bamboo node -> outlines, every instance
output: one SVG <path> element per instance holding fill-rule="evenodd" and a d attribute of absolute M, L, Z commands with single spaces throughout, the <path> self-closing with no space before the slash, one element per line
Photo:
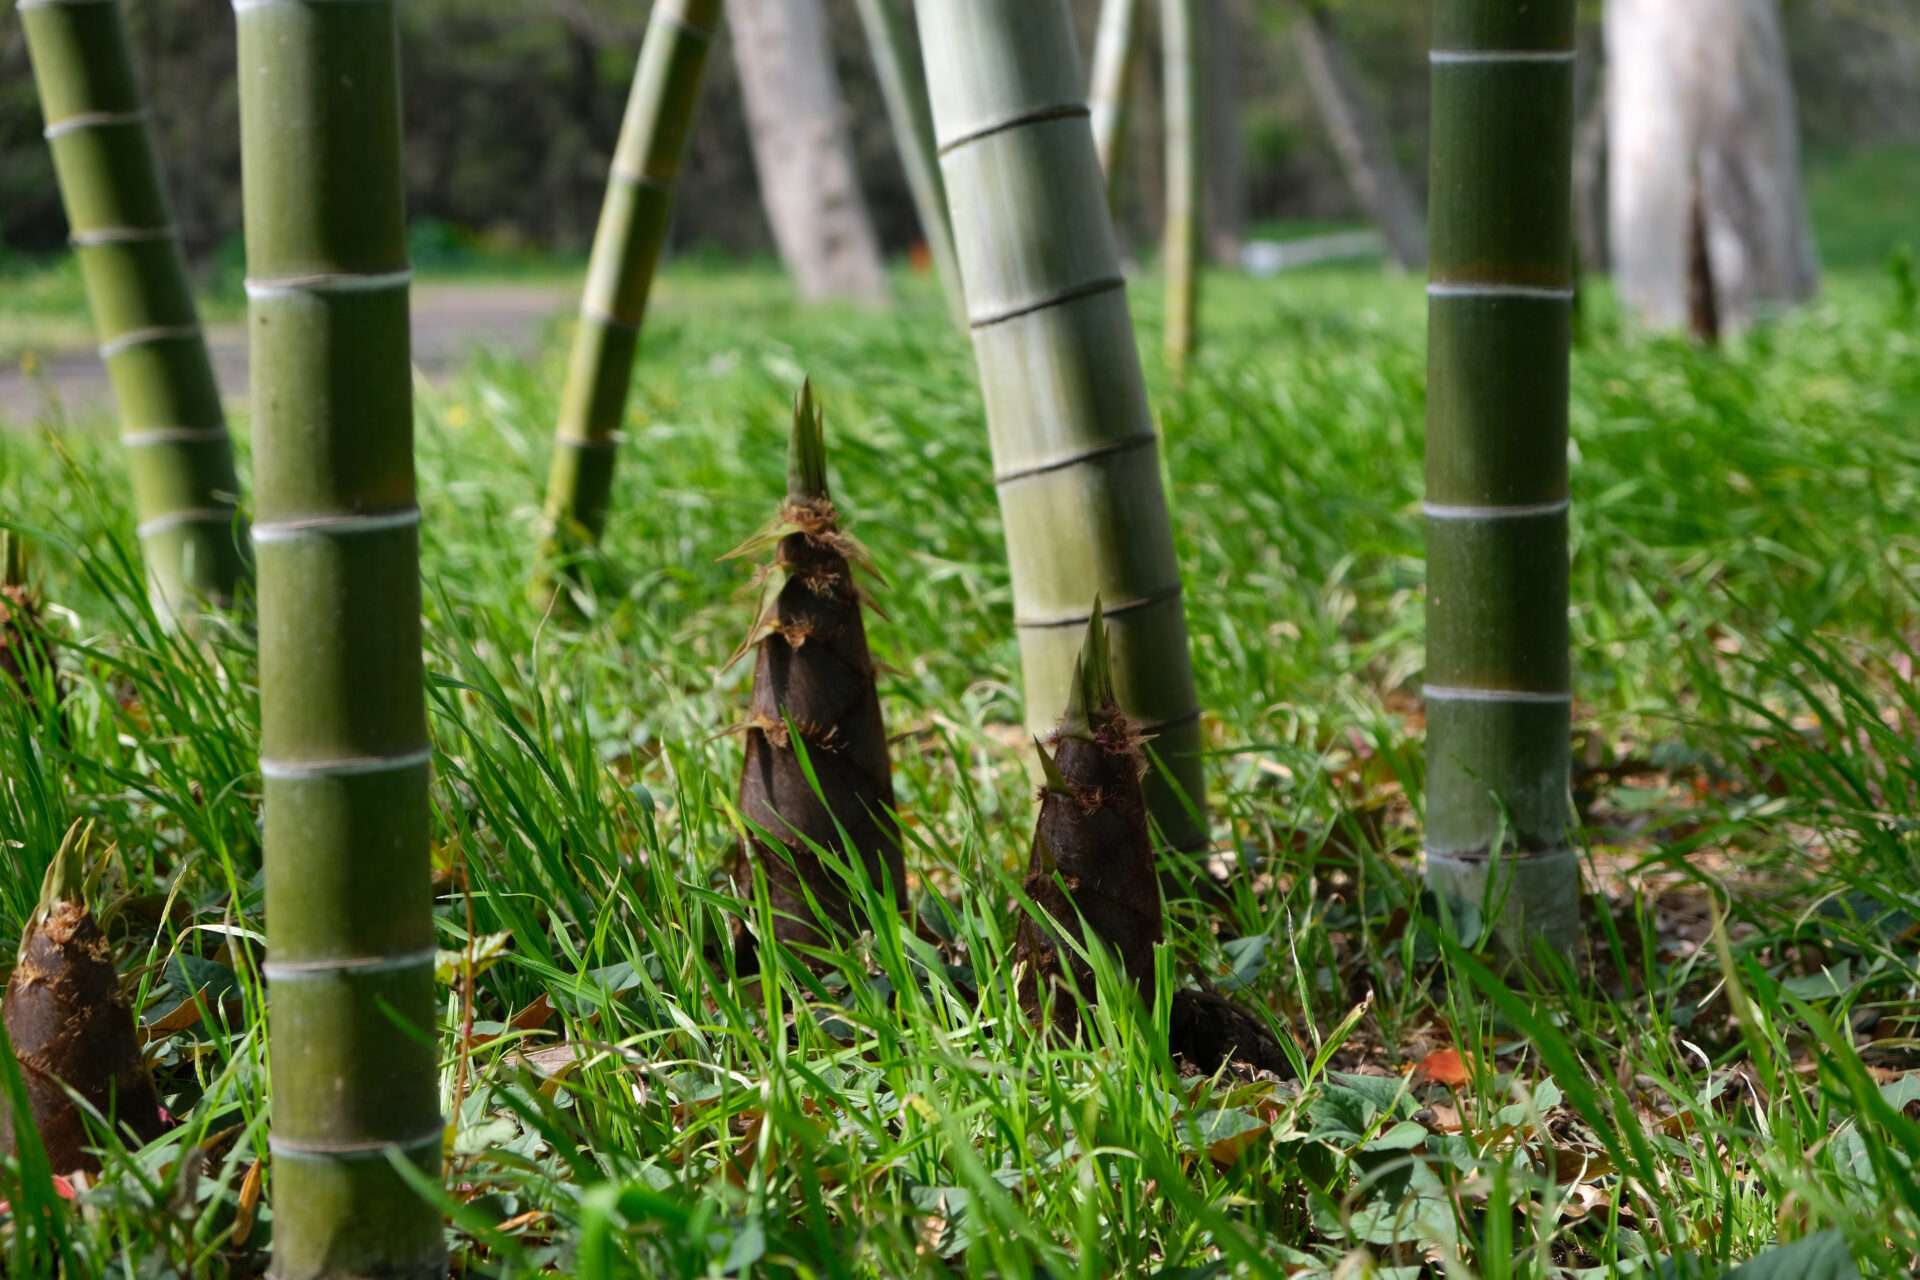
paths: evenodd
<path fill-rule="evenodd" d="M 1498 50 L 1436 49 L 1429 52 L 1429 63 L 1434 66 L 1466 66 L 1482 64 L 1528 64 L 1571 65 L 1575 59 L 1574 50 Z"/>
<path fill-rule="evenodd" d="M 1106 293 L 1126 289 L 1125 276 L 1116 274 L 1079 284 L 1043 298 L 971 317 L 969 321 L 970 328 L 977 331 L 1042 311 Z"/>
<path fill-rule="evenodd" d="M 346 757 L 308 761 L 276 760 L 262 756 L 260 766 L 263 778 L 284 781 L 316 780 L 370 775 L 424 767 L 431 763 L 431 747 L 420 750 L 383 756 Z"/>
<path fill-rule="evenodd" d="M 1100 460 L 1133 451 L 1158 445 L 1158 432 L 1150 430 L 1121 439 L 1095 446 L 1067 455 L 1003 471 L 994 476 L 994 485 L 1003 487 L 1014 482 L 1070 468 L 1088 462 Z"/>
<path fill-rule="evenodd" d="M 412 1137 L 390 1140 L 375 1139 L 339 1141 L 317 1141 L 293 1139 L 276 1134 L 269 1135 L 269 1149 L 276 1158 L 328 1161 L 385 1160 L 389 1151 L 409 1152 L 444 1143 L 445 1119 L 437 1116 L 432 1130 Z M 271 0 L 276 4 L 291 0 Z"/>
<path fill-rule="evenodd" d="M 127 351 L 143 346 L 165 342 L 191 339 L 198 340 L 202 331 L 198 322 L 189 324 L 151 327 L 131 331 L 107 340 L 98 347 L 98 354 L 102 360 L 110 360 Z"/>
<path fill-rule="evenodd" d="M 306 517 L 287 520 L 255 523 L 252 532 L 255 545 L 269 545 L 316 537 L 361 535 L 420 526 L 422 516 L 416 506 L 398 511 L 373 514 L 350 514 Z"/>
<path fill-rule="evenodd" d="M 1182 585 L 1177 582 L 1170 587 L 1142 596 L 1102 605 L 1101 613 L 1109 619 L 1179 599 L 1183 593 Z M 1016 616 L 1015 625 L 1021 629 L 1050 629 L 1070 627 L 1078 628 L 1087 625 L 1094 615 L 1092 610 L 1067 614 L 1036 616 L 1032 615 Z"/>
<path fill-rule="evenodd" d="M 1034 108 L 967 130 L 939 144 L 938 153 L 943 157 L 962 147 L 989 137 L 1027 125 L 1046 123 L 1057 120 L 1090 117 L 1091 111 L 1084 102 L 1064 102 Z"/>
<path fill-rule="evenodd" d="M 150 114 L 144 109 L 127 111 L 78 113 L 47 124 L 43 130 L 43 137 L 50 141 L 69 133 L 91 128 L 117 127 L 144 124 Z M 23 4 L 24 8 L 35 7 Z"/>
<path fill-rule="evenodd" d="M 262 965 L 262 972 L 270 983 L 340 976 L 346 977 L 404 971 L 409 969 L 434 966 L 438 954 L 432 946 L 415 951 L 388 956 L 364 956 L 319 960 L 287 961 L 269 961 Z"/>
<path fill-rule="evenodd" d="M 1574 297 L 1574 289 L 1566 288 L 1492 282 L 1436 282 L 1428 284 L 1427 293 L 1430 299 L 1470 299 L 1481 298 L 1544 301 L 1571 303 Z"/>
<path fill-rule="evenodd" d="M 180 527 L 202 525 L 231 525 L 238 517 L 237 507 L 191 509 L 162 514 L 143 521 L 136 528 L 136 537 L 146 539 Z"/>
<path fill-rule="evenodd" d="M 1434 685 L 1425 685 L 1422 691 L 1427 701 L 1450 701 L 1553 705 L 1571 703 L 1574 695 L 1569 691 L 1528 691 Z"/>
<path fill-rule="evenodd" d="M 1423 514 L 1430 519 L 1446 521 L 1465 521 L 1539 518 L 1567 514 L 1570 509 L 1570 500 L 1565 498 L 1552 502 L 1499 505 L 1462 505 L 1427 502 L 1422 504 Z"/>

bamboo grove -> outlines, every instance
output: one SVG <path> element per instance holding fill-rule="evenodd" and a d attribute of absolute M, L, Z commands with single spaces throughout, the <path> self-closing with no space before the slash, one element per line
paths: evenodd
<path fill-rule="evenodd" d="M 441 1210 L 417 1189 L 440 1178 L 443 1130 L 435 1035 L 432 833 L 415 465 L 396 0 L 236 0 L 247 253 L 268 987 L 270 1007 L 275 1274 L 284 1280 L 445 1274 Z M 1065 0 L 918 0 L 919 43 L 890 0 L 862 0 L 861 10 L 935 262 L 972 345 L 1004 532 L 1038 793 L 1013 949 L 1023 1010 L 1048 1034 L 1078 1035 L 1077 1011 L 1117 994 L 1151 1008 L 1161 988 L 1165 865 L 1212 851 L 1203 715 L 1161 454 L 1108 200 L 1139 3 L 1108 0 L 1092 108 Z M 1427 472 L 1426 877 L 1447 910 L 1491 912 L 1511 953 L 1577 944 L 1579 873 L 1569 834 L 1568 443 L 1573 1 L 1437 0 L 1433 24 Z M 742 904 L 729 958 L 741 975 L 798 967 L 913 906 L 880 680 L 865 624 L 881 579 L 829 485 L 825 399 L 806 384 L 792 409 L 788 484 L 768 525 L 735 553 L 764 562 L 739 659 L 750 659 L 729 885 Z M 150 572 L 166 600 L 236 600 L 245 578 L 232 456 L 144 120 L 117 2 L 22 0 L 50 143 L 120 408 Z M 546 566 L 586 549 L 604 529 L 636 352 L 720 0 L 663 0 L 653 8 L 606 189 L 566 376 L 546 503 Z M 157 1105 L 86 901 L 94 834 L 77 827 L 56 852 L 5 1008 L 16 1051 L 36 1082 L 31 1116 L 55 1161 L 78 1169 L 89 1159 L 69 1089 L 143 1139 L 156 1130 Z M 1201 170 L 1194 0 L 1160 4 L 1169 114 L 1168 367 L 1194 360 Z M 1201 1069 L 1294 1070 L 1278 1019 L 1173 975 L 1168 1050 Z M 0 695 L 58 707 L 62 689 L 17 538 L 3 538 Z M 50 1030 L 84 1016 L 87 1062 L 67 1061 Z"/>

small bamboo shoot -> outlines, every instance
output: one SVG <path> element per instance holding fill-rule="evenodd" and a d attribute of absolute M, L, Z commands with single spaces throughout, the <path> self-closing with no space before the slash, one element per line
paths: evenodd
<path fill-rule="evenodd" d="M 777 937 L 783 942 L 818 946 L 824 941 L 820 927 L 860 928 L 860 914 L 841 877 L 823 863 L 814 846 L 862 865 L 872 884 L 905 906 L 904 858 L 894 823 L 894 794 L 887 740 L 863 618 L 863 594 L 854 579 L 855 566 L 870 569 L 863 548 L 843 532 L 826 484 L 823 417 L 808 383 L 796 401 L 787 497 L 771 525 L 732 554 L 738 557 L 770 549 L 775 555 L 761 582 L 760 605 L 742 652 L 754 651 L 755 664 L 739 803 L 741 815 L 781 848 L 750 834 L 742 851 L 761 867 L 768 883 Z"/>
<path fill-rule="evenodd" d="M 100 1170 L 86 1112 L 73 1096 L 126 1131 L 137 1146 L 157 1136 L 161 1128 L 159 1105 L 136 1035 L 134 1021 L 106 940 L 85 901 L 86 861 L 90 851 L 89 829 L 76 823 L 48 868 L 39 904 L 29 922 L 3 999 L 6 1031 L 22 1069 L 31 1116 L 55 1174 Z M 0 1116 L 0 1150 L 14 1151 L 15 1116 Z"/>

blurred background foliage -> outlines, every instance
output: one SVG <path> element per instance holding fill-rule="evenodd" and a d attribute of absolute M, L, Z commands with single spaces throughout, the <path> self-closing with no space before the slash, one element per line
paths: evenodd
<path fill-rule="evenodd" d="M 636 0 L 410 0 L 403 10 L 410 196 L 420 266 L 457 267 L 463 254 L 485 255 L 494 265 L 522 247 L 583 252 L 591 236 L 623 102 L 649 6 Z M 1875 168 L 1911 159 L 1898 144 L 1920 142 L 1920 11 L 1911 0 L 1788 0 L 1785 11 L 1809 167 L 1865 166 L 1847 195 L 1866 197 L 1911 187 L 1875 180 Z M 225 0 L 127 0 L 178 218 L 202 271 L 237 270 L 240 196 L 232 17 Z M 1209 0 L 1216 33 L 1209 83 L 1239 97 L 1238 172 L 1250 221 L 1341 221 L 1358 213 L 1315 109 L 1290 38 L 1301 7 L 1292 0 Z M 733 62 L 724 54 L 713 61 L 684 180 L 673 249 L 732 254 L 770 253 Z M 1422 184 L 1426 104 L 1424 0 L 1347 0 L 1331 7 L 1411 181 Z M 59 248 L 65 234 L 18 22 L 0 23 L 0 252 L 35 253 Z M 828 0 L 859 166 L 883 245 L 898 253 L 918 239 L 913 210 L 851 0 Z M 1143 57 L 1121 208 L 1136 244 L 1156 235 L 1161 180 L 1156 57 Z M 1097 0 L 1074 0 L 1089 33 Z M 1598 5 L 1588 17 L 1597 51 Z"/>

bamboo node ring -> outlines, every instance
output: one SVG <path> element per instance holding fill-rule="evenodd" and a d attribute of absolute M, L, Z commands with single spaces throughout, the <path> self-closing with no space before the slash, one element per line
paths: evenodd
<path fill-rule="evenodd" d="M 1573 695 L 1570 691 L 1530 691 L 1434 685 L 1424 685 L 1423 696 L 1429 701 L 1475 702 L 1538 705 L 1559 705 L 1572 703 Z"/>

